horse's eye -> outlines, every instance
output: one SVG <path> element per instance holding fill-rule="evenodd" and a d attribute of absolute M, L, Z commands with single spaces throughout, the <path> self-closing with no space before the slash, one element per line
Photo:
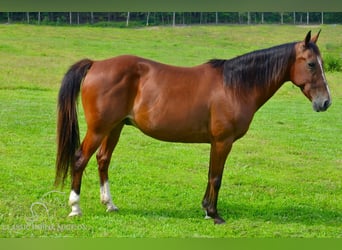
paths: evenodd
<path fill-rule="evenodd" d="M 310 69 L 312 69 L 317 65 L 313 62 L 309 62 L 308 65 Z"/>

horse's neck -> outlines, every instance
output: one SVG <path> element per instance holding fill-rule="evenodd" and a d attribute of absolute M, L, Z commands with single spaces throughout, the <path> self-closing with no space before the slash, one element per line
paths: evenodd
<path fill-rule="evenodd" d="M 254 87 L 253 91 L 251 91 L 252 99 L 254 97 L 256 110 L 257 110 L 267 102 L 281 87 L 286 81 L 290 81 L 290 80 L 291 58 L 288 58 L 289 62 L 288 60 L 287 64 L 282 65 L 286 68 L 279 68 L 279 71 L 272 75 L 273 77 L 269 79 L 267 79 L 267 82 L 259 84 Z"/>
<path fill-rule="evenodd" d="M 258 88 L 260 89 L 257 89 L 251 92 L 251 98 L 254 98 L 255 102 L 255 109 L 257 110 L 265 104 L 280 88 L 285 82 L 289 80 L 287 76 L 283 76 L 282 78 L 274 81 L 268 86 L 263 86 Z"/>
<path fill-rule="evenodd" d="M 281 87 L 286 81 L 289 81 L 289 79 L 287 71 L 280 76 L 278 75 L 277 79 L 271 79 L 267 84 L 259 83 L 261 84 L 256 84 L 252 87 L 246 88 L 232 87 L 228 88 L 233 92 L 234 99 L 242 106 L 245 107 L 249 106 L 249 109 L 256 111 L 266 103 Z"/>

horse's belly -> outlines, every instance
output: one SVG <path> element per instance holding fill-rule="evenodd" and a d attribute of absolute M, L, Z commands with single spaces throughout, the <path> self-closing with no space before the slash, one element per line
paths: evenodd
<path fill-rule="evenodd" d="M 209 138 L 208 127 L 208 123 L 202 120 L 195 121 L 191 119 L 191 117 L 180 116 L 174 117 L 167 116 L 167 117 L 162 116 L 153 118 L 147 115 L 139 115 L 135 117 L 128 115 L 126 124 L 129 124 L 134 126 L 141 130 L 145 134 L 159 140 L 166 141 L 174 142 L 197 143 L 206 143 L 210 142 Z"/>

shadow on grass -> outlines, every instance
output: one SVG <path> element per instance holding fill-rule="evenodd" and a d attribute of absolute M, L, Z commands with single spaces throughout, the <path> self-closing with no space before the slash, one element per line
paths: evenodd
<path fill-rule="evenodd" d="M 283 224 L 290 223 L 299 223 L 307 225 L 312 225 L 317 224 L 321 225 L 340 226 L 342 222 L 342 211 L 331 210 L 307 205 L 289 204 L 282 206 L 283 207 L 268 205 L 268 204 L 261 206 L 251 204 L 247 205 L 243 204 L 227 204 L 225 208 L 221 210 L 221 214 L 226 218 L 235 219 L 247 218 L 245 219 L 269 221 Z"/>
<path fill-rule="evenodd" d="M 342 223 L 342 211 L 338 211 L 314 207 L 295 205 L 297 204 L 290 205 L 286 205 L 282 207 L 268 206 L 267 204 L 263 206 L 259 206 L 251 204 L 247 205 L 243 204 L 226 204 L 223 206 L 221 205 L 219 209 L 220 215 L 226 220 L 232 220 L 247 219 L 253 221 L 255 220 L 268 221 L 280 224 L 295 223 L 300 223 L 306 225 L 317 225 L 336 226 L 340 227 Z M 184 209 L 180 208 L 176 209 L 169 208 L 157 209 L 148 208 L 144 209 L 134 208 L 124 208 L 118 212 L 124 215 L 131 215 L 153 219 L 154 218 L 186 219 L 191 219 L 195 220 L 204 218 L 204 211 L 197 207 L 191 209 L 188 208 Z"/>

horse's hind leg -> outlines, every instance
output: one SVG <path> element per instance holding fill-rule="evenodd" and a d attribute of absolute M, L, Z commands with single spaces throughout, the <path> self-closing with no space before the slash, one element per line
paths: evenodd
<path fill-rule="evenodd" d="M 72 169 L 72 181 L 71 190 L 69 198 L 69 205 L 71 206 L 72 210 L 69 216 L 76 216 L 81 215 L 81 211 L 79 203 L 80 202 L 80 198 L 81 184 L 83 172 L 90 158 L 94 153 L 99 146 L 104 136 L 92 132 L 88 130 L 79 150 L 75 153 L 75 164 Z"/>
<path fill-rule="evenodd" d="M 97 154 L 98 169 L 100 181 L 100 196 L 102 204 L 106 205 L 107 209 L 106 211 L 109 212 L 113 211 L 117 211 L 118 209 L 114 204 L 111 197 L 108 178 L 108 170 L 112 154 L 113 151 L 119 139 L 121 131 L 123 127 L 124 123 L 121 123 L 113 129 L 109 135 L 104 139 L 101 145 L 100 149 Z"/>

